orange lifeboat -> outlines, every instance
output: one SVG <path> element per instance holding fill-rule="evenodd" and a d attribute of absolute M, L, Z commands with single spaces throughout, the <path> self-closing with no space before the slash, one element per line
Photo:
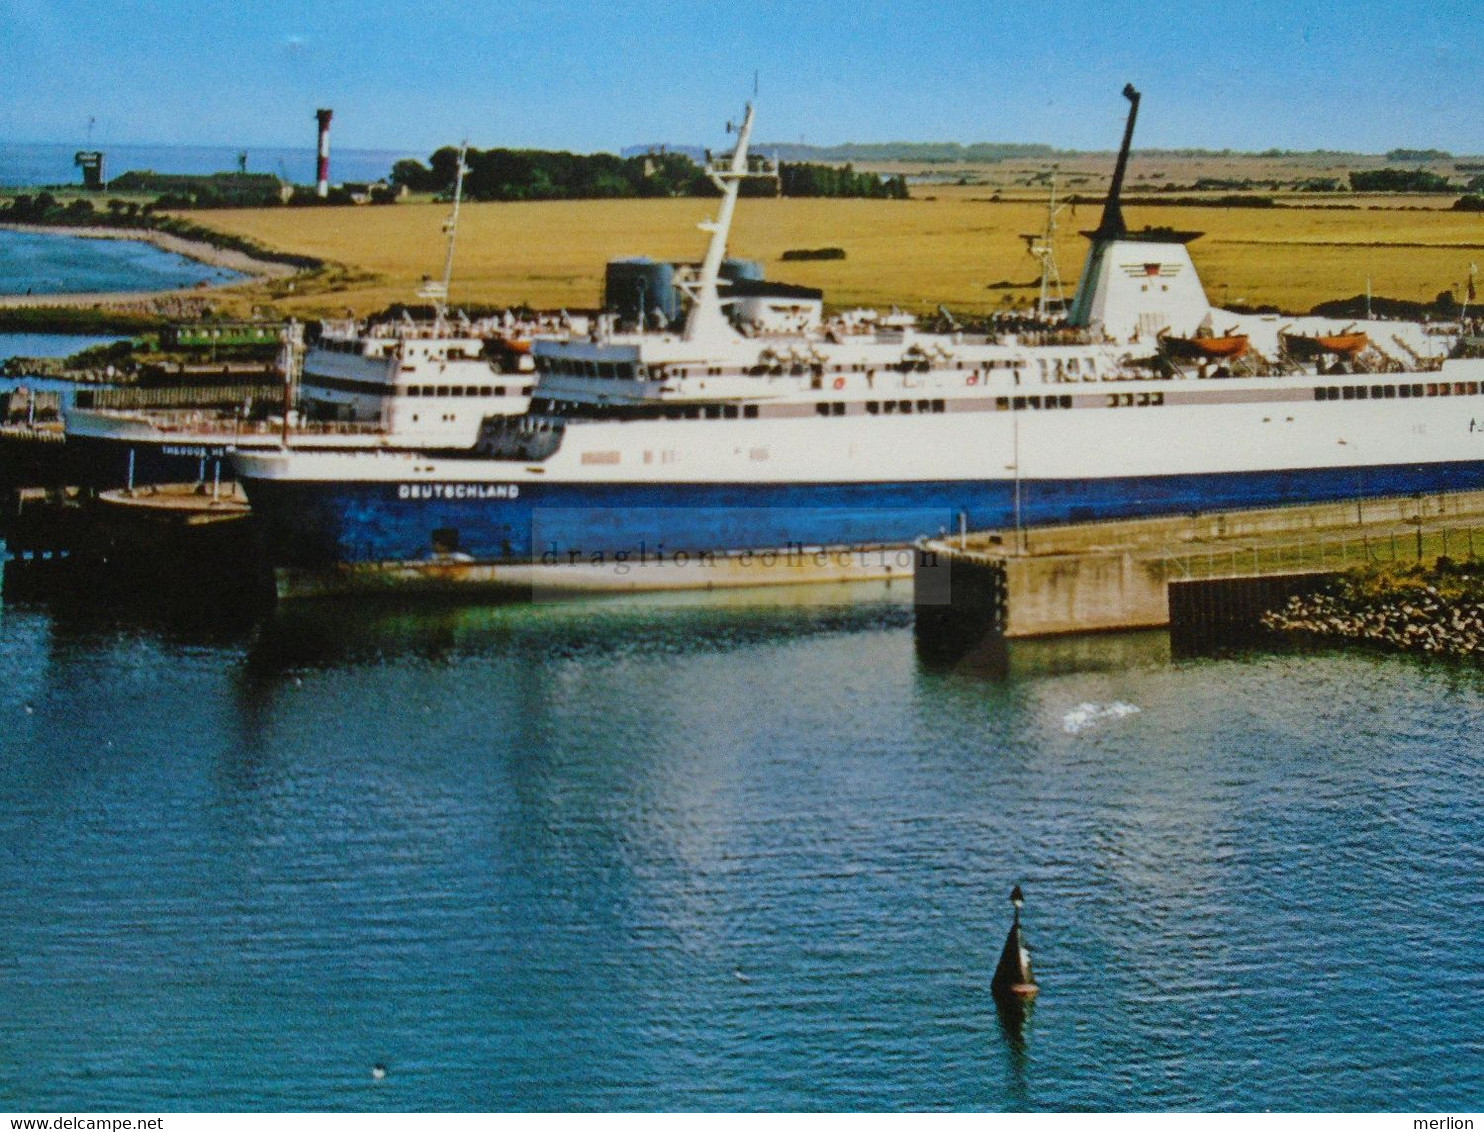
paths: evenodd
<path fill-rule="evenodd" d="M 1309 358 L 1324 354 L 1335 354 L 1348 357 L 1358 354 L 1369 345 L 1368 335 L 1361 331 L 1327 335 L 1306 335 L 1284 332 L 1282 336 L 1285 352 L 1296 357 Z"/>
<path fill-rule="evenodd" d="M 1218 337 L 1202 336 L 1184 338 L 1165 335 L 1159 339 L 1164 352 L 1172 356 L 1191 359 L 1218 358 L 1239 358 L 1247 352 L 1250 339 L 1245 335 L 1231 335 Z"/>
<path fill-rule="evenodd" d="M 490 340 L 493 345 L 512 354 L 529 354 L 532 345 L 530 339 L 518 338 L 513 336 L 497 335 Z"/>

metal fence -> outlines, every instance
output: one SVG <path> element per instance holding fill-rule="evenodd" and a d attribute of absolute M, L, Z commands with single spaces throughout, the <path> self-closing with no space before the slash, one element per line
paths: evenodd
<path fill-rule="evenodd" d="M 1318 532 L 1296 541 L 1167 550 L 1156 556 L 1168 581 L 1268 576 L 1284 574 L 1333 572 L 1366 566 L 1431 562 L 1443 556 L 1457 561 L 1476 561 L 1484 551 L 1484 526 L 1464 525 L 1430 526 L 1421 525 L 1347 534 L 1343 532 Z"/>

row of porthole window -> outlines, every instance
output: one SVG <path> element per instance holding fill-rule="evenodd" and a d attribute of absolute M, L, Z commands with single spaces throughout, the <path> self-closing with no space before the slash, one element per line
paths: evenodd
<path fill-rule="evenodd" d="M 871 415 L 911 414 L 941 413 L 946 411 L 946 402 L 941 399 L 922 399 L 914 400 L 903 399 L 883 401 L 870 400 L 864 403 L 866 412 Z M 847 415 L 846 402 L 820 402 L 816 404 L 816 414 L 825 417 Z"/>
<path fill-rule="evenodd" d="M 408 385 L 403 392 L 410 397 L 476 397 L 505 396 L 508 388 L 503 385 L 482 385 L 478 386 L 448 385 Z M 526 386 L 521 389 L 521 395 L 529 395 L 532 387 Z"/>
<path fill-rule="evenodd" d="M 1392 384 L 1314 387 L 1314 400 L 1324 401 L 1370 399 L 1479 395 L 1480 382 L 1429 382 L 1398 385 Z"/>
<path fill-rule="evenodd" d="M 996 407 L 998 411 L 1034 409 L 1071 409 L 1073 399 L 1068 395 L 1049 395 L 1047 396 L 1019 396 L 1011 398 L 1003 397 L 996 398 Z"/>

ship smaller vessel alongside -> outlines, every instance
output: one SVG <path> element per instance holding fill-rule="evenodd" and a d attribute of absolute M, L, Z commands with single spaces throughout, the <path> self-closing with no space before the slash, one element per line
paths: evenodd
<path fill-rule="evenodd" d="M 326 321 L 305 351 L 301 328 L 292 323 L 282 331 L 279 369 L 284 378 L 283 396 L 255 404 L 248 398 L 227 408 L 145 408 L 71 407 L 65 412 L 68 462 L 85 484 L 96 489 L 208 479 L 232 452 L 261 450 L 288 442 L 310 450 L 388 450 L 470 446 L 485 419 L 524 412 L 535 381 L 529 342 L 540 335 L 562 336 L 573 331 L 571 319 L 521 320 L 511 313 L 475 321 L 448 307 L 465 167 L 461 150 L 441 280 L 426 280 L 418 295 L 432 302 L 432 318 L 418 320 L 404 314 L 382 322 Z"/>

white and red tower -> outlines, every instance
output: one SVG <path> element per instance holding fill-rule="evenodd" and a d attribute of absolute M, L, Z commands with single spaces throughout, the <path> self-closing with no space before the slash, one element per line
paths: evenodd
<path fill-rule="evenodd" d="M 316 194 L 321 198 L 327 197 L 329 188 L 329 132 L 333 111 L 329 109 L 318 109 L 315 113 L 318 126 Z"/>

